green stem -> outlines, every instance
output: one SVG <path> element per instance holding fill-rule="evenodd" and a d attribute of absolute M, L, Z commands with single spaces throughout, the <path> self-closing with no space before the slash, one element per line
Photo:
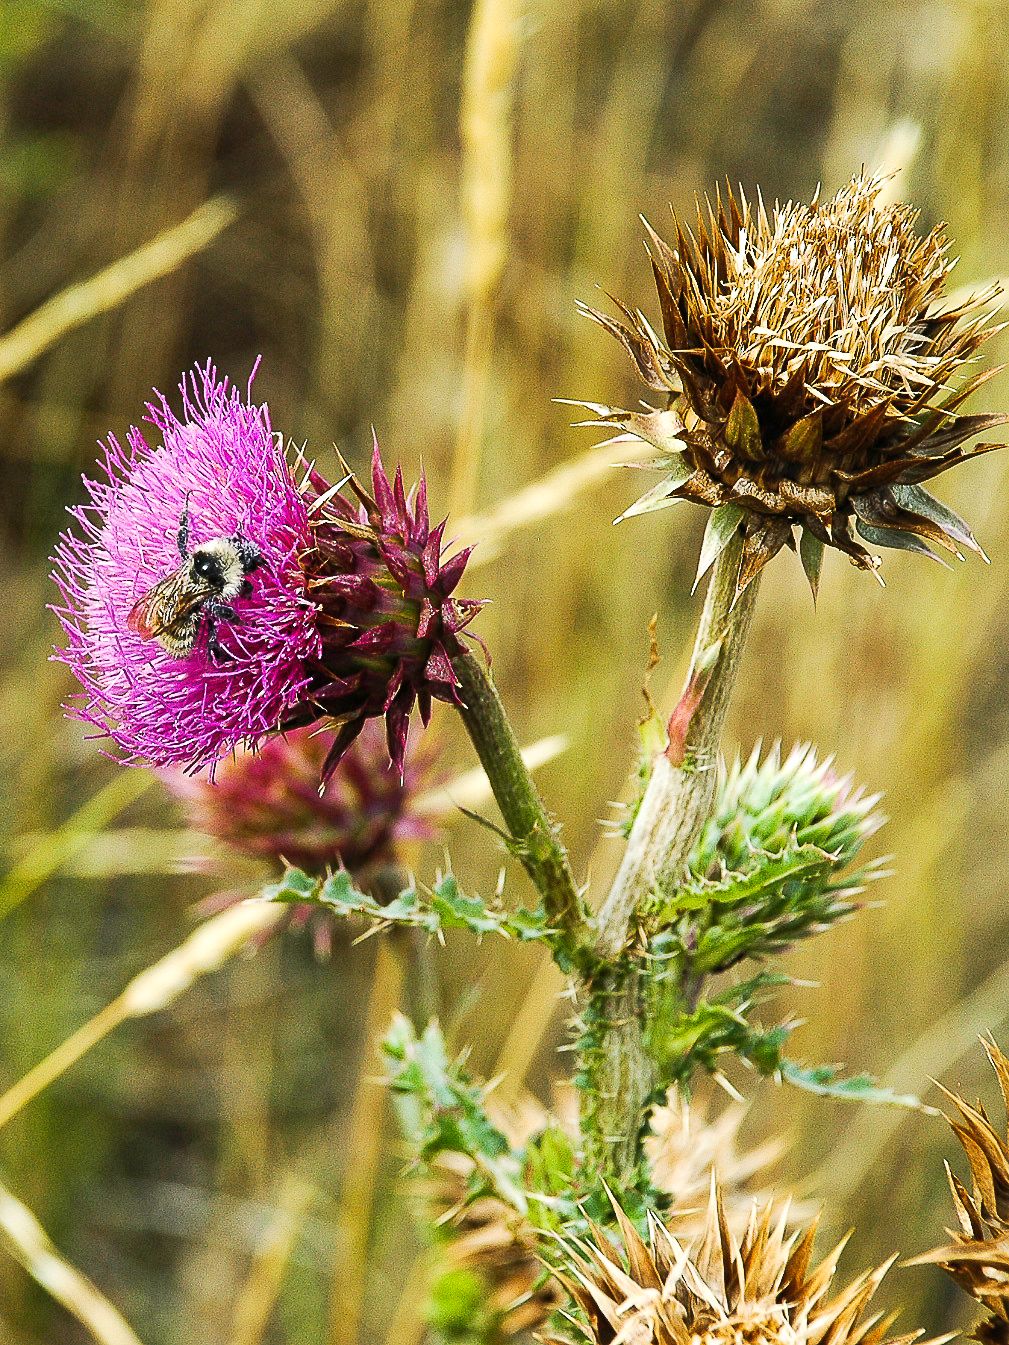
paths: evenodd
<path fill-rule="evenodd" d="M 494 684 L 478 660 L 468 652 L 460 652 L 453 660 L 463 702 L 461 713 L 474 746 L 488 778 L 517 854 L 543 899 L 548 918 L 561 933 L 554 954 L 561 952 L 563 962 L 578 963 L 580 953 L 588 948 L 588 929 L 585 912 L 563 845 L 521 755 L 520 748 Z"/>
<path fill-rule="evenodd" d="M 669 747 L 654 760 L 649 782 L 629 836 L 620 868 L 598 918 L 597 955 L 611 967 L 590 987 L 599 1011 L 586 1068 L 583 1126 L 588 1162 L 616 1183 L 631 1176 L 638 1163 L 647 1110 L 659 1082 L 645 1042 L 645 989 L 640 962 L 623 957 L 634 938 L 639 910 L 662 877 L 680 872 L 714 804 L 718 744 L 754 609 L 758 580 L 735 598 L 742 543 L 738 537 L 721 553 L 710 582 L 683 695 L 669 722 Z"/>

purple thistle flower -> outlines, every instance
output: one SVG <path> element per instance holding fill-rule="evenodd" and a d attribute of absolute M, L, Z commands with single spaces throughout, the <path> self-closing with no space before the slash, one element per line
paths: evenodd
<path fill-rule="evenodd" d="M 77 525 L 62 535 L 55 553 L 53 577 L 64 600 L 53 608 L 66 631 L 67 646 L 58 652 L 84 688 L 68 710 L 112 740 L 127 763 L 198 770 L 279 730 L 331 719 L 337 731 L 322 774 L 326 779 L 368 718 L 385 715 L 390 756 L 402 776 L 409 714 L 416 703 L 426 724 L 432 698 L 457 699 L 452 660 L 459 634 L 482 604 L 451 599 L 469 552 L 441 563 L 442 526 L 430 528 L 424 479 L 407 498 L 400 471 L 390 484 L 375 448 L 372 468 L 374 499 L 355 484 L 358 506 L 344 499 L 311 467 L 299 488 L 264 406 L 253 405 L 209 364 L 183 379 L 181 419 L 159 392 L 146 410 L 163 443 L 151 448 L 138 428 L 131 428 L 125 449 L 113 435 L 104 447 L 103 479 L 84 480 L 91 502 L 70 511 Z M 236 571 L 229 588 L 200 579 L 201 556 L 229 547 Z M 168 584 L 190 624 L 180 628 L 147 614 L 152 591 Z"/>

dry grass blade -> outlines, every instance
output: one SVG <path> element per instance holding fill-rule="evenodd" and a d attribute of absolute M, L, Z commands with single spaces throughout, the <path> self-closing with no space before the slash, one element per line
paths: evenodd
<path fill-rule="evenodd" d="M 345 1169 L 341 1219 L 346 1236 L 346 1252 L 337 1258 L 330 1309 L 329 1345 L 353 1345 L 358 1340 L 366 1288 L 369 1248 L 387 1094 L 366 1064 L 358 1077 L 346 1152 L 354 1156 Z M 402 964 L 384 942 L 379 948 L 365 1020 L 363 1038 L 366 1054 L 371 1051 L 398 1007 L 402 988 Z"/>
<path fill-rule="evenodd" d="M 591 449 L 562 464 L 506 498 L 485 514 L 460 519 L 453 529 L 454 536 L 462 544 L 480 543 L 468 563 L 468 570 L 477 569 L 493 560 L 513 533 L 561 513 L 572 506 L 579 496 L 606 477 L 612 467 L 628 462 L 645 461 L 656 451 L 644 442 L 610 442 Z"/>
<path fill-rule="evenodd" d="M 225 961 L 248 947 L 251 940 L 267 932 L 284 917 L 286 910 L 282 903 L 243 902 L 202 923 L 182 944 L 132 979 L 121 994 L 61 1044 L 0 1097 L 0 1128 L 5 1124 L 123 1022 L 132 1017 L 142 1017 L 166 1008 L 199 978 L 221 967 Z"/>
<path fill-rule="evenodd" d="M 470 23 L 464 67 L 460 127 L 462 146 L 462 212 L 468 240 L 466 283 L 468 306 L 462 408 L 452 477 L 451 514 L 461 514 L 472 508 L 475 497 L 493 343 L 495 301 L 507 254 L 507 224 L 512 182 L 512 152 L 513 88 L 521 36 L 519 0 L 477 0 Z"/>
<path fill-rule="evenodd" d="M 474 810 L 493 797 L 489 781 L 481 766 L 456 776 L 445 785 L 428 791 L 418 797 L 412 809 L 418 815 L 440 817 L 453 814 L 460 809 Z M 522 749 L 522 759 L 528 769 L 534 771 L 547 764 L 566 750 L 568 739 L 562 735 L 553 735 L 539 740 Z"/>
<path fill-rule="evenodd" d="M 159 234 L 147 244 L 115 262 L 87 280 L 71 286 L 51 298 L 0 339 L 0 381 L 6 380 L 26 367 L 62 336 L 98 315 L 115 307 L 143 286 L 171 272 L 187 259 L 207 246 L 237 215 L 236 207 L 228 198 L 221 196 L 204 203 L 183 222 Z"/>
<path fill-rule="evenodd" d="M 310 1203 L 315 1193 L 314 1188 L 297 1177 L 289 1176 L 283 1185 L 275 1215 L 264 1232 L 254 1262 L 236 1303 L 235 1321 L 230 1345 L 258 1345 L 263 1340 L 282 1285 L 284 1276 Z"/>
<path fill-rule="evenodd" d="M 118 1311 L 89 1279 L 60 1255 L 33 1213 L 4 1187 L 0 1185 L 0 1229 L 12 1254 L 21 1264 L 34 1281 L 64 1307 L 83 1326 L 100 1345 L 140 1345 L 139 1338 Z"/>
<path fill-rule="evenodd" d="M 0 880 L 0 920 L 20 905 L 68 860 L 82 851 L 102 832 L 109 822 L 145 792 L 151 785 L 153 777 L 144 772 L 121 770 L 55 830 L 38 837 L 29 850 Z"/>

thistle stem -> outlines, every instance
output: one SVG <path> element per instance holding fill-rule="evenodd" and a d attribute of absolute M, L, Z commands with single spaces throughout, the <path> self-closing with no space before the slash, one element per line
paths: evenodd
<path fill-rule="evenodd" d="M 549 921 L 561 932 L 555 949 L 577 963 L 579 950 L 587 948 L 588 930 L 585 913 L 564 847 L 522 757 L 519 745 L 494 684 L 477 659 L 465 650 L 452 659 L 459 681 L 462 700 L 461 714 L 490 784 L 518 856 L 542 897 Z"/>
<path fill-rule="evenodd" d="M 634 935 L 637 914 L 659 880 L 682 869 L 714 803 L 718 744 L 754 609 L 758 579 L 735 598 L 742 543 L 738 536 L 721 553 L 710 581 L 684 690 L 669 722 L 669 746 L 654 760 L 650 779 L 630 833 L 620 868 L 598 916 L 596 954 L 610 967 L 592 987 L 601 1009 L 585 1093 L 587 1159 L 600 1173 L 618 1182 L 632 1173 L 640 1157 L 640 1144 L 648 1107 L 658 1083 L 645 1041 L 643 973 L 639 962 L 621 960 Z"/>

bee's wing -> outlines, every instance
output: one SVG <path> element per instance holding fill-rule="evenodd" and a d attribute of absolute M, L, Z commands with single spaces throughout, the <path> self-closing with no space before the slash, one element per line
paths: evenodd
<path fill-rule="evenodd" d="M 184 621 L 198 609 L 206 598 L 202 592 L 189 586 L 186 565 L 157 583 L 136 602 L 127 617 L 127 628 L 145 639 L 154 639 L 171 630 L 176 624 Z"/>

